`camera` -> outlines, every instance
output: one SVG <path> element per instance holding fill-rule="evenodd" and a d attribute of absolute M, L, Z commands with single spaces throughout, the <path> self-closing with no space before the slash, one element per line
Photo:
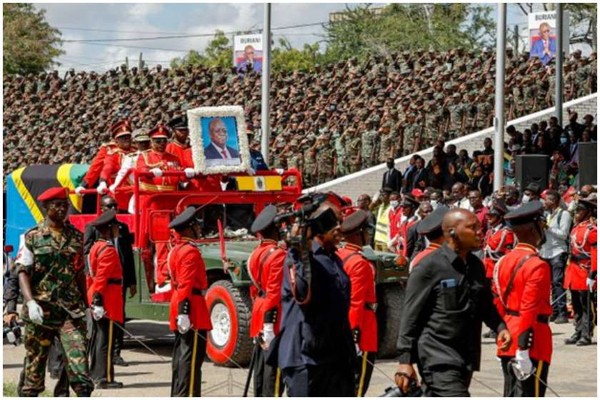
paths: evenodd
<path fill-rule="evenodd" d="M 405 395 L 398 386 L 391 386 L 386 389 L 383 395 L 378 397 L 423 397 L 423 393 L 421 388 L 417 385 L 416 381 L 412 380 L 410 382 L 409 390 Z"/>
<path fill-rule="evenodd" d="M 16 321 L 12 321 L 10 325 L 5 325 L 3 328 L 3 338 L 6 338 L 8 342 L 16 346 L 18 346 L 21 342 L 21 337 L 22 335 L 21 328 Z"/>

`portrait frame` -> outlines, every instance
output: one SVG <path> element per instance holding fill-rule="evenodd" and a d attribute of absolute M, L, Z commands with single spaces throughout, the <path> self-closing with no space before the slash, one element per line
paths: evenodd
<path fill-rule="evenodd" d="M 232 106 L 203 107 L 187 110 L 188 125 L 194 171 L 205 175 L 214 174 L 225 174 L 235 172 L 248 172 L 250 168 L 250 155 L 245 123 L 245 119 L 243 107 L 234 105 Z M 206 140 L 209 136 L 208 128 L 214 119 L 221 119 L 227 130 L 226 146 L 230 151 L 231 159 L 224 159 L 211 157 L 211 152 L 207 150 L 211 145 L 210 140 Z M 238 157 L 234 157 L 234 150 L 239 156 L 239 162 L 237 162 Z M 235 129 L 235 135 L 230 131 Z M 237 149 L 233 145 L 237 143 Z"/>

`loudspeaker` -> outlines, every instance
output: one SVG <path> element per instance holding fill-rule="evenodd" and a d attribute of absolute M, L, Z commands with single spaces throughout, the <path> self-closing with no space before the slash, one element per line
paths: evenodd
<path fill-rule="evenodd" d="M 578 168 L 579 166 L 578 175 L 578 190 L 584 185 L 590 184 L 595 185 L 597 184 L 597 143 L 579 143 L 578 148 Z"/>
<path fill-rule="evenodd" d="M 528 184 L 533 182 L 538 184 L 543 192 L 548 187 L 549 173 L 550 167 L 549 160 L 549 156 L 545 155 L 519 155 L 516 157 L 515 174 L 515 181 L 519 186 L 522 191 Z"/>

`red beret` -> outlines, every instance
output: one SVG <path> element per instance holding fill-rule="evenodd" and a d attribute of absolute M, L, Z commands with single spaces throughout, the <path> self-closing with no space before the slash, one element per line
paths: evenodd
<path fill-rule="evenodd" d="M 423 196 L 423 191 L 422 191 L 419 189 L 416 188 L 412 190 L 411 193 L 415 198 L 418 198 Z"/>
<path fill-rule="evenodd" d="M 153 128 L 148 134 L 148 135 L 151 139 L 158 138 L 169 138 L 170 134 L 170 132 L 166 126 L 162 124 L 159 124 Z"/>
<path fill-rule="evenodd" d="M 125 135 L 131 135 L 132 131 L 131 125 L 129 121 L 127 120 L 121 120 L 112 125 L 110 129 L 112 137 L 115 138 Z"/>
<path fill-rule="evenodd" d="M 36 199 L 41 202 L 58 199 L 65 200 L 68 198 L 68 189 L 61 187 L 55 187 L 46 190 L 41 194 Z"/>

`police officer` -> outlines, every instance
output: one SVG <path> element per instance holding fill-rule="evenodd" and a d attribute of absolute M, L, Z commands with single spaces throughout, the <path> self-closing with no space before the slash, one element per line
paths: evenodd
<path fill-rule="evenodd" d="M 446 241 L 440 248 L 421 261 L 409 276 L 398 341 L 399 365 L 395 376 L 397 385 L 404 393 L 408 392 L 410 384 L 417 377 L 412 365 L 418 362 L 421 376 L 426 385 L 425 396 L 458 397 L 469 397 L 468 390 L 473 372 L 479 370 L 481 350 L 481 321 L 498 332 L 499 344 L 505 350 L 511 345 L 511 337 L 493 303 L 491 291 L 485 280 L 483 265 L 471 252 L 481 248 L 481 227 L 476 215 L 464 209 L 451 209 L 443 218 L 442 227 Z"/>
<path fill-rule="evenodd" d="M 279 344 L 277 362 L 282 371 L 287 388 L 287 395 L 291 397 L 333 396 L 348 397 L 354 395 L 354 379 L 352 366 L 356 353 L 348 320 L 350 300 L 350 282 L 336 253 L 336 247 L 341 239 L 339 222 L 340 218 L 339 208 L 329 202 L 325 202 L 310 215 L 305 228 L 293 227 L 292 238 L 292 247 L 289 251 L 284 266 L 284 279 L 282 293 L 282 304 L 283 316 Z M 301 229 L 305 232 L 301 237 L 298 232 Z"/>
<path fill-rule="evenodd" d="M 368 229 L 368 213 L 362 210 L 356 210 L 355 212 L 345 217 L 340 229 L 345 241 L 345 246 L 336 251 L 351 282 L 351 300 L 349 314 L 349 320 L 357 355 L 355 365 L 355 396 L 364 397 L 368 389 L 378 348 L 377 319 L 376 315 L 377 303 L 375 288 L 375 273 L 374 266 L 362 254 L 363 247 L 370 245 L 371 238 Z"/>
<path fill-rule="evenodd" d="M 167 262 L 172 277 L 173 291 L 170 307 L 170 329 L 175 332 L 175 342 L 173 351 L 171 397 L 200 397 L 202 374 L 201 369 L 206 353 L 206 334 L 212 327 L 205 299 L 205 293 L 208 287 L 205 264 L 195 241 L 201 237 L 202 221 L 197 218 L 197 209 L 193 207 L 188 207 L 169 224 L 169 228 L 174 229 L 180 237 L 169 253 Z"/>
<path fill-rule="evenodd" d="M 494 268 L 494 285 L 501 306 L 500 311 L 514 340 L 510 348 L 498 351 L 498 355 L 501 359 L 505 383 L 504 390 L 504 397 L 544 397 L 552 351 L 552 335 L 549 324 L 552 308 L 550 304 L 551 272 L 549 264 L 540 258 L 538 250 L 545 239 L 543 224 L 543 205 L 539 202 L 532 202 L 524 205 L 506 214 L 505 219 L 511 226 L 518 240 L 516 247 L 498 261 Z"/>
<path fill-rule="evenodd" d="M 410 264 L 409 271 L 410 272 L 426 257 L 441 247 L 444 242 L 444 237 L 442 229 L 442 222 L 444 215 L 450 210 L 445 206 L 441 205 L 428 216 L 418 223 L 417 230 L 418 234 L 425 237 L 429 243 L 427 247 L 416 255 L 412 260 Z"/>
<path fill-rule="evenodd" d="M 81 233 L 65 220 L 69 206 L 67 191 L 61 187 L 55 187 L 43 192 L 37 199 L 43 206 L 46 211 L 46 217 L 35 227 L 25 233 L 22 237 L 15 263 L 22 295 L 25 303 L 22 312 L 22 318 L 25 322 L 24 343 L 26 353 L 25 358 L 23 386 L 19 389 L 19 397 L 36 396 L 44 390 L 45 369 L 51 342 L 55 337 L 59 336 L 67 362 L 69 383 L 78 396 L 90 396 L 93 389 L 93 383 L 90 378 L 87 362 L 85 308 L 85 282 L 83 258 L 83 243 Z"/>
<path fill-rule="evenodd" d="M 119 255 L 113 243 L 114 239 L 118 234 L 119 227 L 117 222 L 115 210 L 107 210 L 90 223 L 98 232 L 99 237 L 89 251 L 89 267 L 90 283 L 87 294 L 93 320 L 93 327 L 90 342 L 90 374 L 98 389 L 115 389 L 124 387 L 122 383 L 114 381 L 114 368 L 113 355 L 115 339 L 115 323 L 123 324 L 124 318 L 124 303 L 122 295 L 123 274 Z"/>
<path fill-rule="evenodd" d="M 283 386 L 281 380 L 281 372 L 266 363 L 266 353 L 272 341 L 279 332 L 280 326 L 281 304 L 281 287 L 283 276 L 283 265 L 287 252 L 278 246 L 279 236 L 278 228 L 274 222 L 277 212 L 277 206 L 269 205 L 263 209 L 251 226 L 251 231 L 261 238 L 259 246 L 253 251 L 248 260 L 248 272 L 252 282 L 250 293 L 253 303 L 250 327 L 250 336 L 255 340 L 254 393 L 255 397 L 273 397 L 276 393 L 279 397 L 283 392 Z"/>
<path fill-rule="evenodd" d="M 596 287 L 597 239 L 597 227 L 595 218 L 597 206 L 596 200 L 580 199 L 576 209 L 575 219 L 578 223 L 572 230 L 570 236 L 570 242 L 571 256 L 566 268 L 564 287 L 571 291 L 573 308 L 576 315 L 576 322 L 575 333 L 564 342 L 569 345 L 585 346 L 591 344 L 591 338 L 593 334 L 593 321 L 591 315 L 595 315 L 594 303 L 589 299 Z"/>

